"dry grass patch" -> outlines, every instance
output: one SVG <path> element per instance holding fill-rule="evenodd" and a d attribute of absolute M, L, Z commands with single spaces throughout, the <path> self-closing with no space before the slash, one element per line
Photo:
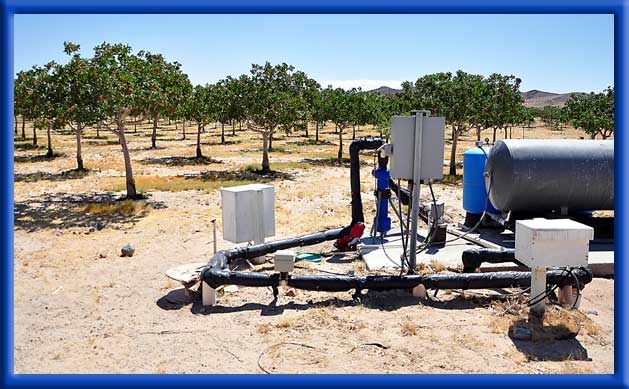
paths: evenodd
<path fill-rule="evenodd" d="M 277 322 L 273 323 L 258 325 L 257 332 L 261 334 L 268 334 L 275 330 L 284 331 L 294 331 L 301 333 L 308 331 L 312 331 L 333 328 L 339 331 L 355 331 L 368 327 L 364 321 L 340 317 L 332 306 L 316 307 L 309 309 L 304 313 L 296 316 L 280 318 Z"/>
<path fill-rule="evenodd" d="M 124 200 L 124 201 L 97 203 L 91 203 L 81 206 L 81 211 L 93 215 L 120 215 L 127 216 L 136 215 L 150 211 L 152 209 L 151 205 L 144 201 Z"/>
<path fill-rule="evenodd" d="M 544 342 L 565 339 L 573 337 L 577 334 L 586 334 L 594 336 L 600 333 L 600 328 L 591 319 L 581 312 L 577 310 L 571 310 L 554 305 L 547 305 L 545 314 L 543 320 L 529 320 L 529 308 L 524 302 L 523 296 L 517 300 L 511 299 L 492 303 L 493 310 L 498 313 L 489 324 L 491 331 L 495 333 L 506 333 L 511 334 L 515 328 L 520 327 L 528 329 L 532 335 L 531 340 L 535 342 Z"/>
<path fill-rule="evenodd" d="M 222 187 L 227 187 L 254 183 L 254 180 L 207 180 L 193 176 L 188 177 L 184 176 L 139 176 L 135 178 L 136 184 L 136 189 L 141 193 L 149 191 L 164 191 L 175 192 L 191 190 L 199 190 L 207 192 L 213 191 Z M 121 191 L 125 190 L 125 183 L 123 178 L 119 182 L 104 190 L 117 191 Z"/>
<path fill-rule="evenodd" d="M 406 321 L 401 323 L 400 327 L 400 331 L 403 337 L 404 336 L 413 336 L 417 335 L 417 326 L 409 321 Z"/>

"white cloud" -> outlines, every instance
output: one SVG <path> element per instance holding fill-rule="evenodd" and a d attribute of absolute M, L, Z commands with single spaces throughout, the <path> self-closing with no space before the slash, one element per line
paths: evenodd
<path fill-rule="evenodd" d="M 353 88 L 362 88 L 362 90 L 367 91 L 375 89 L 384 86 L 397 89 L 401 89 L 402 80 L 329 80 L 320 82 L 321 86 L 324 88 L 331 84 L 335 88 L 339 87 L 347 90 Z"/>

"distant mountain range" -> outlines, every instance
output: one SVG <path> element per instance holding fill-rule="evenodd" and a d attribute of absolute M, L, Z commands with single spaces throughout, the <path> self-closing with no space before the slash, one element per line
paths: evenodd
<path fill-rule="evenodd" d="M 546 106 L 563 106 L 573 93 L 583 93 L 581 92 L 574 92 L 561 94 L 536 90 L 532 90 L 525 92 L 521 92 L 524 100 L 524 105 L 528 107 L 542 108 Z M 370 91 L 368 91 L 373 93 L 388 94 L 398 93 L 402 91 L 402 89 L 396 89 L 385 86 L 382 86 L 378 88 Z"/>

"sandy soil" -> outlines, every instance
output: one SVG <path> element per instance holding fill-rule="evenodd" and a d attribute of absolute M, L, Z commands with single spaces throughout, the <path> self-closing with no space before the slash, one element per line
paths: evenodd
<path fill-rule="evenodd" d="M 194 155 L 192 135 L 183 142 L 179 132 L 163 123 L 157 150 L 149 150 L 148 124 L 129 137 L 138 184 L 162 185 L 162 190 L 144 190 L 149 198 L 132 214 L 91 213 L 86 206 L 120 198 L 123 181 L 122 156 L 112 134 L 105 139 L 85 139 L 84 158 L 90 173 L 77 176 L 66 172 L 74 167 L 74 146 L 71 134 L 54 134 L 55 150 L 65 154 L 52 160 L 35 158 L 46 150 L 23 150 L 29 141 L 16 140 L 15 187 L 15 373 L 587 373 L 613 373 L 613 280 L 597 279 L 587 287 L 578 318 L 582 326 L 576 338 L 537 342 L 516 341 L 508 336 L 508 327 L 519 318 L 504 311 L 505 303 L 489 297 L 495 291 L 479 291 L 480 295 L 444 290 L 430 300 L 421 300 L 404 293 L 368 293 L 358 302 L 353 301 L 350 293 L 318 293 L 298 291 L 294 297 L 282 289 L 277 306 L 270 305 L 272 293 L 265 289 L 242 288 L 224 293 L 217 306 L 205 311 L 199 304 L 174 304 L 170 300 L 181 292 L 179 284 L 164 277 L 165 270 L 177 265 L 208 260 L 212 252 L 211 219 L 218 218 L 220 235 L 220 195 L 216 187 L 183 191 L 190 182 L 201 187 L 216 178 L 238 175 L 241 167 L 261 160 L 260 142 L 250 133 L 240 132 L 226 145 L 220 145 L 214 128 L 203 134 L 204 153 L 219 161 L 197 165 L 182 157 Z M 273 143 L 279 150 L 271 154 L 271 162 L 283 162 L 284 177 L 270 181 L 276 188 L 276 231 L 279 238 L 347 224 L 349 217 L 349 169 L 344 166 L 311 164 L 308 159 L 334 157 L 337 137 L 327 127 L 321 136 L 329 143 L 303 146 L 304 136 L 281 136 Z M 361 262 L 345 256 L 329 256 L 324 264 L 299 263 L 301 273 L 316 270 L 365 272 Z M 460 183 L 435 185 L 436 195 L 446 201 L 449 221 L 456 222 L 462 217 Z M 362 174 L 366 217 L 373 213 L 371 158 L 366 156 Z M 571 128 L 560 134 L 541 127 L 527 133 L 528 137 L 577 137 L 583 135 Z M 130 242 L 137 249 L 133 258 L 120 257 L 120 248 Z M 331 241 L 308 250 L 329 253 L 332 249 Z M 471 135 L 462 138 L 461 153 L 474 143 Z M 220 239 L 219 249 L 234 246 Z"/>

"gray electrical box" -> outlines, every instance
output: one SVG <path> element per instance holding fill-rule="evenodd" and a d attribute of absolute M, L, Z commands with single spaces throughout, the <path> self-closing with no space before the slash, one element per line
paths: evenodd
<path fill-rule="evenodd" d="M 420 179 L 441 179 L 443 175 L 445 121 L 445 117 L 431 117 L 428 111 L 420 111 L 414 116 L 392 116 L 391 141 L 392 146 L 390 175 L 394 178 L 410 180 L 414 178 L 413 174 L 415 154 L 416 134 L 420 125 L 422 134 L 421 145 L 421 155 L 416 157 L 421 158 L 420 167 L 421 171 Z"/>

